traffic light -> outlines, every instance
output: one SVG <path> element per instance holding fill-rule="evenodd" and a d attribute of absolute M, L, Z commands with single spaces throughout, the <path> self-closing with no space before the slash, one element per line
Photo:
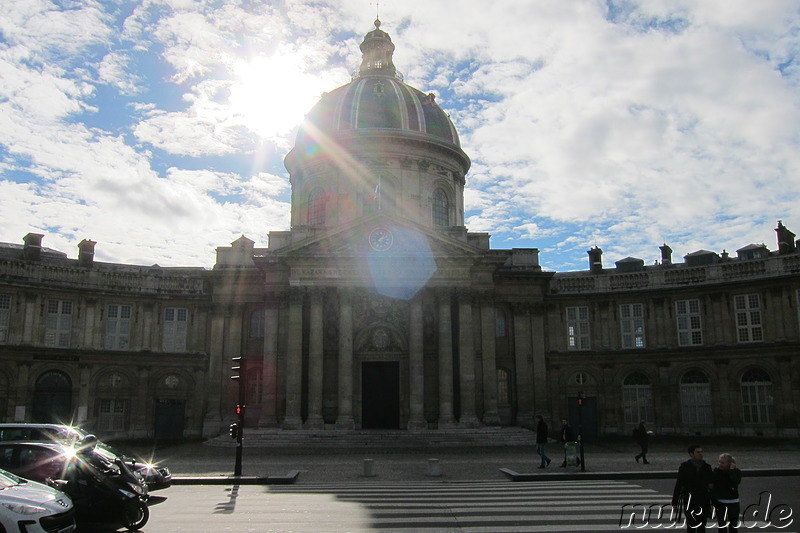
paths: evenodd
<path fill-rule="evenodd" d="M 244 362 L 243 357 L 240 356 L 232 358 L 232 365 L 231 369 L 232 373 L 231 378 L 233 380 L 242 380 L 243 382 L 244 368 L 243 370 Z"/>
<path fill-rule="evenodd" d="M 235 423 L 231 423 L 229 427 L 229 434 L 230 438 L 234 439 L 238 438 L 239 426 Z"/>
<path fill-rule="evenodd" d="M 583 406 L 584 404 L 584 398 L 579 396 L 577 400 L 577 402 L 578 406 Z"/>
<path fill-rule="evenodd" d="M 237 404 L 235 410 L 235 414 L 238 416 L 242 416 L 244 413 L 244 406 L 240 404 Z"/>

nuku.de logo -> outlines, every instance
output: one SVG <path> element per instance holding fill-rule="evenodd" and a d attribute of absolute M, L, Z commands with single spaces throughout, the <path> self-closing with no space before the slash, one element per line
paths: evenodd
<path fill-rule="evenodd" d="M 686 516 L 680 512 L 680 506 L 676 507 L 670 504 L 626 504 L 622 506 L 619 525 L 621 529 L 635 528 L 640 529 L 650 528 L 655 529 L 686 528 Z M 759 502 L 745 506 L 741 516 L 734 517 L 723 517 L 726 526 L 731 520 L 737 521 L 736 527 L 749 529 L 756 528 L 774 527 L 778 529 L 789 527 L 793 522 L 793 510 L 789 504 L 773 503 L 772 493 L 763 490 L 759 495 Z M 684 499 L 686 506 L 695 517 L 703 512 L 700 508 L 691 509 L 691 495 L 686 495 Z M 717 524 L 717 515 L 712 506 L 707 516 L 708 523 Z"/>

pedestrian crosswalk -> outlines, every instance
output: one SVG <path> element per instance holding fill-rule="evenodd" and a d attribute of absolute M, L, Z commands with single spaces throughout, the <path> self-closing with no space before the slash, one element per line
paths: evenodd
<path fill-rule="evenodd" d="M 270 493 L 327 495 L 342 503 L 355 504 L 366 510 L 370 531 L 416 532 L 451 531 L 479 533 L 486 532 L 571 532 L 606 531 L 647 527 L 642 521 L 642 509 L 659 509 L 669 507 L 670 496 L 631 482 L 612 480 L 567 480 L 523 483 L 495 482 L 436 482 L 407 484 L 399 483 L 384 484 L 371 482 L 304 484 L 270 488 Z"/>

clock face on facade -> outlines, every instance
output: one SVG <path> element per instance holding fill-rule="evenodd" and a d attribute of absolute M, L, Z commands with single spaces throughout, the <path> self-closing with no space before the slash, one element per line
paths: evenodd
<path fill-rule="evenodd" d="M 391 231 L 385 228 L 380 227 L 372 230 L 368 238 L 370 246 L 376 251 L 385 251 L 392 247 L 393 239 L 393 235 Z"/>

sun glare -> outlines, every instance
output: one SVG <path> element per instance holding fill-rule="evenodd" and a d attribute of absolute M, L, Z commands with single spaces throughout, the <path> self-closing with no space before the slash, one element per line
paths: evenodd
<path fill-rule="evenodd" d="M 312 75 L 303 71 L 303 57 L 298 52 L 270 57 L 259 57 L 246 61 L 241 61 L 234 66 L 236 78 L 231 88 L 230 102 L 233 113 L 245 126 L 263 137 L 271 137 L 283 135 L 302 122 L 304 116 L 316 102 L 324 90 L 331 88 L 322 86 L 323 80 L 318 76 Z"/>

